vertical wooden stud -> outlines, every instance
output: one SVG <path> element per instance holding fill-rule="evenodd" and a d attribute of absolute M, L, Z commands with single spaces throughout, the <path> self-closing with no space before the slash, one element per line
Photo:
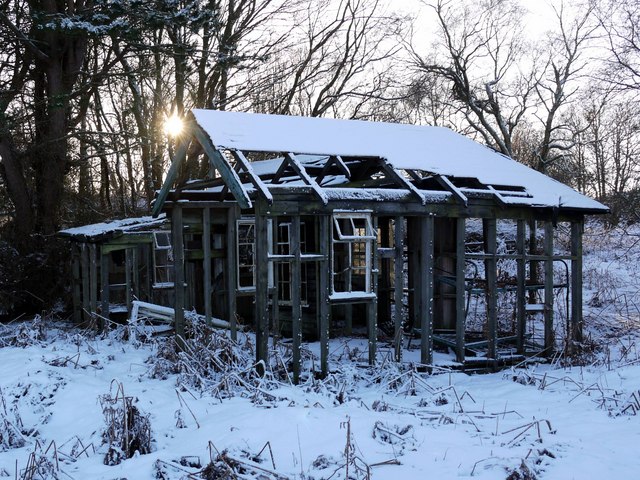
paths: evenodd
<path fill-rule="evenodd" d="M 458 218 L 456 221 L 456 358 L 458 362 L 464 362 L 465 358 L 465 332 L 466 322 L 465 299 L 466 292 L 465 287 L 465 218 Z"/>
<path fill-rule="evenodd" d="M 428 365 L 433 364 L 433 297 L 434 289 L 433 285 L 434 265 L 434 217 L 430 215 L 421 219 L 420 224 L 421 228 L 420 243 L 420 271 L 419 293 L 418 298 L 421 334 L 421 363 Z"/>
<path fill-rule="evenodd" d="M 236 297 L 237 286 L 237 253 L 236 249 L 237 241 L 237 236 L 236 221 L 239 216 L 239 210 L 235 205 L 228 209 L 227 217 L 226 258 L 227 261 L 225 271 L 227 290 L 227 308 L 228 320 L 230 323 L 230 333 L 233 340 L 237 339 Z"/>
<path fill-rule="evenodd" d="M 98 259 L 97 260 L 98 253 L 96 244 L 92 243 L 89 247 L 89 256 L 90 260 L 89 265 L 89 274 L 90 286 L 89 290 L 90 296 L 90 309 L 92 320 L 97 314 L 98 281 L 98 269 L 97 265 Z"/>
<path fill-rule="evenodd" d="M 126 285 L 125 298 L 128 315 L 130 317 L 132 310 L 133 277 L 133 248 L 128 246 L 125 250 L 125 283 Z"/>
<path fill-rule="evenodd" d="M 555 344 L 554 329 L 554 304 L 553 297 L 554 293 L 553 264 L 553 251 L 554 247 L 553 242 L 553 238 L 554 230 L 552 222 L 546 221 L 544 227 L 544 254 L 545 256 L 544 267 L 544 342 L 545 354 L 549 356 L 553 354 Z"/>
<path fill-rule="evenodd" d="M 330 243 L 331 239 L 330 224 L 330 217 L 326 215 L 319 216 L 319 241 L 320 253 L 323 257 L 319 264 L 318 312 L 319 317 L 320 341 L 321 373 L 324 378 L 328 373 L 329 335 L 331 309 L 329 304 L 330 288 L 329 276 L 330 272 Z"/>
<path fill-rule="evenodd" d="M 293 215 L 291 223 L 290 237 L 291 253 L 294 257 L 291 262 L 291 283 L 292 321 L 293 359 L 293 375 L 294 383 L 298 384 L 300 375 L 301 361 L 302 324 L 301 295 L 301 260 L 300 237 L 300 215 Z"/>
<path fill-rule="evenodd" d="M 583 338 L 582 297 L 583 286 L 582 285 L 582 257 L 583 253 L 582 240 L 584 225 L 582 221 L 571 223 L 571 256 L 572 254 L 571 266 L 571 340 L 577 342 L 582 342 Z"/>
<path fill-rule="evenodd" d="M 378 308 L 377 304 L 378 286 L 378 273 L 379 263 L 378 258 L 377 237 L 370 242 L 371 253 L 370 253 L 372 273 L 371 280 L 371 292 L 377 295 L 367 305 L 368 344 L 369 350 L 369 365 L 375 365 L 377 346 L 377 316 Z M 374 232 L 378 232 L 378 220 L 376 216 L 372 216 L 372 225 Z"/>
<path fill-rule="evenodd" d="M 485 252 L 487 256 L 485 263 L 486 294 L 487 304 L 487 314 L 488 358 L 496 360 L 497 356 L 498 325 L 497 318 L 497 261 L 496 257 L 497 249 L 497 222 L 495 218 L 483 219 L 485 238 Z"/>
<path fill-rule="evenodd" d="M 140 300 L 141 289 L 140 288 L 140 245 L 137 245 L 132 248 L 133 278 L 133 294 L 136 299 Z"/>
<path fill-rule="evenodd" d="M 212 317 L 212 294 L 211 271 L 211 211 L 209 207 L 205 207 L 203 210 L 203 227 L 202 234 L 203 256 L 203 289 L 205 317 L 206 324 L 211 327 Z"/>
<path fill-rule="evenodd" d="M 72 279 L 73 285 L 72 289 L 73 301 L 73 319 L 75 324 L 81 323 L 82 319 L 82 302 L 81 279 L 80 252 L 74 244 L 73 248 L 72 259 Z"/>
<path fill-rule="evenodd" d="M 526 314 L 526 244 L 525 240 L 526 236 L 526 220 L 517 220 L 516 244 L 517 255 L 517 268 L 516 279 L 517 283 L 516 296 L 516 319 L 517 353 L 521 354 L 525 353 Z"/>
<path fill-rule="evenodd" d="M 260 372 L 264 374 L 264 367 L 268 360 L 269 317 L 268 298 L 268 229 L 266 212 L 264 201 L 260 199 L 256 201 L 255 212 L 255 258 L 256 280 L 255 302 L 256 336 L 256 355 L 258 363 L 263 362 L 263 366 L 259 366 Z"/>
<path fill-rule="evenodd" d="M 404 247 L 404 217 L 396 216 L 394 224 L 394 244 L 395 248 L 394 265 L 394 302 L 395 306 L 394 313 L 394 342 L 395 360 L 398 362 L 402 361 L 403 315 L 404 271 L 404 261 L 403 257 Z"/>
<path fill-rule="evenodd" d="M 182 208 L 179 204 L 175 204 L 172 209 L 172 243 L 174 258 L 174 316 L 176 340 L 180 348 L 184 347 L 184 337 L 185 339 L 184 322 L 185 291 L 184 286 L 185 279 L 184 262 L 184 247 L 183 224 L 183 215 Z"/>
<path fill-rule="evenodd" d="M 101 247 L 100 254 L 100 264 L 101 286 L 101 314 L 98 328 L 103 329 L 106 323 L 109 319 L 110 299 L 109 267 L 110 255 L 107 251 L 105 254 Z"/>
<path fill-rule="evenodd" d="M 86 323 L 90 323 L 91 317 L 97 312 L 91 312 L 90 277 L 90 259 L 89 246 L 85 243 L 81 243 L 81 268 L 82 290 L 82 306 L 83 318 Z"/>

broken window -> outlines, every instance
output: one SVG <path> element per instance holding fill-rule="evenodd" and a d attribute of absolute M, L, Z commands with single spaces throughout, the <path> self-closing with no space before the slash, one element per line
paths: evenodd
<path fill-rule="evenodd" d="M 370 213 L 362 212 L 340 212 L 333 215 L 333 250 L 332 287 L 334 293 L 347 292 L 361 292 L 369 293 L 371 289 L 371 279 L 373 244 L 376 237 L 372 224 Z"/>
<path fill-rule="evenodd" d="M 248 289 L 255 288 L 255 224 L 254 220 L 242 220 L 237 220 L 237 267 L 238 289 Z"/>
<path fill-rule="evenodd" d="M 154 244 L 153 256 L 154 262 L 154 288 L 172 287 L 174 282 L 174 265 L 171 241 L 171 232 L 165 231 L 153 232 Z"/>
<path fill-rule="evenodd" d="M 278 289 L 279 303 L 283 305 L 291 305 L 292 293 L 292 277 L 291 262 L 282 261 L 277 263 L 278 273 Z M 276 243 L 276 255 L 292 255 L 291 242 L 291 228 L 292 224 L 289 222 L 283 222 L 278 224 Z M 301 265 L 300 301 L 303 306 L 308 305 L 308 289 L 307 264 L 303 262 Z M 306 230 L 304 222 L 300 223 L 300 251 L 302 255 L 307 252 Z"/>

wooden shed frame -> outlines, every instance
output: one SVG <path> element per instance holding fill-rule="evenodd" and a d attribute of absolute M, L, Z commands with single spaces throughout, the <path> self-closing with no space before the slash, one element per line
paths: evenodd
<path fill-rule="evenodd" d="M 286 262 L 291 291 L 287 312 L 290 308 L 294 379 L 300 376 L 303 306 L 301 299 L 302 266 L 307 264 L 315 271 L 315 320 L 321 347 L 321 374 L 328 373 L 328 349 L 332 311 L 342 304 L 346 334 L 351 332 L 351 308 L 359 303 L 365 305 L 370 364 L 375 363 L 380 307 L 392 313 L 397 360 L 401 360 L 401 344 L 406 324 L 411 324 L 420 335 L 421 364 L 432 365 L 434 341 L 453 347 L 458 362 L 465 362 L 467 349 L 465 298 L 471 289 L 465 277 L 465 261 L 482 261 L 485 271 L 483 293 L 487 304 L 486 338 L 479 343 L 486 345 L 486 363 L 499 363 L 497 293 L 506 288 L 497 278 L 497 262 L 507 259 L 517 261 L 516 284 L 508 287 L 515 292 L 516 331 L 514 337 L 518 354 L 526 354 L 525 323 L 528 315 L 539 310 L 544 316 L 544 354 L 554 352 L 554 262 L 563 261 L 570 264 L 570 305 L 566 349 L 582 340 L 582 237 L 585 214 L 605 213 L 608 208 L 548 178 L 445 129 L 345 121 L 196 110 L 189 117 L 166 178 L 153 206 L 154 217 L 165 211 L 171 220 L 175 271 L 175 326 L 177 335 L 184 336 L 185 277 L 185 235 L 201 235 L 198 257 L 202 259 L 201 285 L 205 318 L 212 318 L 212 258 L 217 256 L 223 263 L 225 311 L 231 326 L 231 335 L 236 338 L 238 297 L 248 295 L 253 302 L 252 313 L 256 336 L 256 362 L 267 362 L 269 336 L 278 326 L 282 309 L 278 289 L 279 266 Z M 440 173 L 437 167 L 419 168 L 393 159 L 393 145 L 374 156 L 376 145 L 369 147 L 367 137 L 340 142 L 321 136 L 332 128 L 345 129 L 357 129 L 405 134 L 447 136 L 464 146 L 466 156 L 477 154 L 485 169 L 513 168 L 523 176 L 521 183 L 484 182 L 478 176 Z M 365 258 L 364 288 L 335 291 L 337 247 L 352 249 L 348 242 L 361 242 L 357 255 Z M 255 288 L 242 291 L 238 284 L 237 221 L 253 218 Z M 497 224 L 505 219 L 516 223 L 515 251 L 503 253 L 497 251 Z M 483 234 L 481 252 L 465 249 L 466 222 L 481 218 Z M 553 230 L 560 221 L 570 224 L 570 253 L 554 253 Z M 286 221 L 289 234 L 286 252 L 273 251 L 279 218 Z M 301 224 L 313 223 L 314 251 L 306 253 L 301 247 Z M 542 253 L 527 247 L 527 238 L 535 233 L 541 221 L 544 234 Z M 534 287 L 544 292 L 543 303 L 528 307 L 526 292 Z M 542 277 L 532 286 L 527 273 L 527 263 L 542 264 Z M 439 258 L 447 258 L 447 293 L 439 286 Z M 187 166 L 209 169 L 205 178 L 189 179 Z M 433 328 L 444 323 L 454 325 L 450 337 L 439 337 Z M 295 139 L 287 126 L 299 128 L 295 135 L 320 137 L 309 145 Z M 211 241 L 214 225 L 225 225 L 218 235 L 225 240 L 216 247 Z M 340 221 L 351 222 L 351 231 L 341 231 Z M 557 194 L 552 201 L 542 199 L 549 189 Z M 352 145 L 362 149 L 362 154 L 353 153 Z M 405 294 L 408 298 L 408 308 L 402 307 Z M 353 273 L 355 266 L 350 262 L 346 268 Z M 409 151 L 419 157 L 425 152 Z"/>
<path fill-rule="evenodd" d="M 156 280 L 156 235 L 164 232 L 171 233 L 169 223 L 164 215 L 157 218 L 147 217 L 131 218 L 71 228 L 58 232 L 59 236 L 70 240 L 72 251 L 72 272 L 71 285 L 74 322 L 96 325 L 100 330 L 117 314 L 128 317 L 131 313 L 134 299 L 152 302 L 170 303 L 170 299 L 160 300 L 153 293 L 159 289 L 173 291 L 173 283 L 169 281 L 160 286 Z M 111 279 L 115 272 L 113 257 L 114 252 L 121 254 L 123 266 L 118 270 L 123 270 L 117 283 L 113 283 Z M 122 302 L 116 302 L 114 297 L 120 292 Z M 174 265 L 170 265 L 172 273 Z"/>

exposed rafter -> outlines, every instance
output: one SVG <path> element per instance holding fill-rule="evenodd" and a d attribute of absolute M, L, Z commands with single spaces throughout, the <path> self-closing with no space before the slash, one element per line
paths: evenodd
<path fill-rule="evenodd" d="M 426 197 L 411 183 L 403 176 L 384 158 L 380 158 L 380 165 L 389 178 L 396 182 L 400 186 L 409 190 L 412 194 L 420 199 L 422 205 L 426 205 Z"/>
<path fill-rule="evenodd" d="M 234 157 L 237 165 L 239 165 L 249 177 L 252 183 L 264 200 L 266 200 L 269 205 L 273 205 L 273 198 L 271 194 L 264 183 L 254 171 L 249 161 L 243 153 L 242 151 L 236 150 L 232 150 L 231 153 Z"/>
<path fill-rule="evenodd" d="M 328 205 L 328 199 L 324 192 L 315 180 L 310 177 L 302 165 L 297 159 L 293 153 L 289 152 L 285 154 L 285 162 L 287 162 L 306 184 L 310 186 L 318 198 L 322 201 L 324 205 Z"/>
<path fill-rule="evenodd" d="M 436 175 L 435 178 L 441 186 L 451 193 L 452 193 L 454 197 L 458 202 L 466 207 L 468 206 L 468 198 L 463 194 L 461 190 L 452 183 L 446 176 L 442 175 Z"/>
<path fill-rule="evenodd" d="M 165 201 L 176 179 L 181 166 L 185 159 L 190 144 L 192 139 L 191 133 L 194 125 L 191 123 L 184 126 L 184 134 L 176 150 L 170 167 L 161 189 L 159 192 L 152 209 L 152 215 L 154 218 L 159 216 Z"/>
<path fill-rule="evenodd" d="M 243 187 L 237 172 L 233 169 L 220 151 L 216 148 L 211 139 L 197 124 L 193 129 L 193 133 L 195 137 L 201 145 L 210 162 L 212 167 L 216 168 L 241 208 L 252 208 L 252 203 L 248 195 Z"/>

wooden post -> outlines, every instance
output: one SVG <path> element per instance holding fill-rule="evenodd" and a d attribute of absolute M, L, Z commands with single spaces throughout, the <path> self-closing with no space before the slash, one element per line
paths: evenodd
<path fill-rule="evenodd" d="M 517 254 L 517 270 L 516 279 L 517 283 L 516 296 L 516 325 L 517 347 L 517 353 L 521 354 L 525 353 L 526 314 L 526 248 L 525 244 L 526 232 L 526 220 L 517 220 L 516 244 Z"/>
<path fill-rule="evenodd" d="M 237 286 L 237 255 L 236 246 L 237 242 L 236 221 L 239 215 L 238 207 L 233 206 L 228 209 L 227 218 L 227 232 L 226 243 L 227 249 L 226 258 L 227 262 L 225 270 L 227 289 L 227 308 L 228 320 L 230 323 L 230 331 L 232 340 L 237 340 L 236 296 Z"/>
<path fill-rule="evenodd" d="M 269 319 L 268 296 L 268 236 L 267 219 L 264 202 L 261 198 L 256 201 L 255 216 L 255 258 L 256 280 L 255 300 L 256 340 L 256 360 L 259 364 L 258 368 L 260 373 L 264 373 L 268 358 Z M 264 363 L 260 367 L 260 362 Z"/>
<path fill-rule="evenodd" d="M 373 239 L 370 244 L 371 246 L 371 265 L 372 269 L 371 284 L 371 291 L 377 295 L 367 305 L 368 346 L 369 350 L 369 364 L 374 365 L 376 360 L 377 340 L 377 314 L 378 308 L 377 304 L 378 284 L 378 265 L 379 267 L 377 248 L 377 239 Z M 372 225 L 374 232 L 378 231 L 378 224 L 377 217 L 373 216 L 372 221 Z"/>
<path fill-rule="evenodd" d="M 497 343 L 498 335 L 497 312 L 497 262 L 496 258 L 497 240 L 497 222 L 495 218 L 483 219 L 485 238 L 485 252 L 488 256 L 485 262 L 486 295 L 487 307 L 487 320 L 488 350 L 487 355 L 489 359 L 497 359 Z"/>
<path fill-rule="evenodd" d="M 74 244 L 72 252 L 72 281 L 73 287 L 72 291 L 73 299 L 73 317 L 74 323 L 79 324 L 82 320 L 82 302 L 81 279 L 80 252 Z"/>
<path fill-rule="evenodd" d="M 434 217 L 430 215 L 425 217 L 421 218 L 420 224 L 421 228 L 420 241 L 420 284 L 418 298 L 421 334 L 421 363 L 429 365 L 433 363 L 433 306 L 434 244 Z"/>
<path fill-rule="evenodd" d="M 412 234 L 407 233 L 408 255 L 408 285 L 409 289 L 408 296 L 408 303 L 409 309 L 408 316 L 411 328 L 419 329 L 421 325 L 420 312 L 420 302 L 419 300 L 421 288 L 421 281 L 422 275 L 420 270 L 421 240 L 420 235 Z M 411 217 L 407 219 L 407 232 L 421 232 L 421 219 L 417 217 Z"/>
<path fill-rule="evenodd" d="M 390 261 L 388 257 L 380 258 L 379 267 L 380 273 L 378 279 L 378 310 L 377 315 L 379 320 L 384 322 L 391 321 L 391 306 Z M 379 248 L 388 248 L 390 245 L 390 228 L 391 218 L 387 217 L 379 220 L 380 240 Z"/>
<path fill-rule="evenodd" d="M 331 238 L 330 223 L 330 217 L 326 215 L 319 216 L 319 243 L 320 253 L 323 257 L 319 264 L 318 309 L 320 336 L 321 373 L 324 378 L 328 373 L 328 367 L 330 316 L 331 311 L 329 303 L 330 289 L 330 283 L 329 278 L 331 265 L 330 258 L 330 244 Z"/>
<path fill-rule="evenodd" d="M 466 223 L 464 218 L 458 218 L 456 222 L 456 357 L 457 361 L 463 363 L 465 359 L 465 332 L 466 322 L 465 299 L 466 290 L 465 289 L 465 236 L 466 230 L 465 225 Z"/>
<path fill-rule="evenodd" d="M 582 286 L 582 238 L 584 225 L 581 220 L 580 222 L 571 222 L 571 256 L 572 254 L 571 266 L 571 340 L 575 342 L 582 342 L 583 338 L 582 296 L 583 291 Z"/>
<path fill-rule="evenodd" d="M 133 265 L 132 248 L 128 246 L 125 250 L 125 277 L 126 289 L 125 293 L 126 305 L 129 318 L 132 310 L 132 296 L 133 284 L 132 280 L 133 274 Z"/>
<path fill-rule="evenodd" d="M 100 256 L 101 291 L 101 314 L 99 322 L 99 328 L 102 330 L 109 319 L 110 299 L 109 266 L 110 256 L 109 252 L 105 253 L 101 247 Z"/>
<path fill-rule="evenodd" d="M 185 332 L 184 329 L 184 316 L 185 296 L 184 283 L 185 279 L 184 264 L 184 250 L 183 221 L 182 208 L 179 204 L 175 204 L 172 209 L 172 245 L 174 257 L 174 314 L 176 341 L 180 348 L 184 347 Z"/>
<path fill-rule="evenodd" d="M 212 295 L 211 272 L 211 213 L 210 208 L 206 207 L 203 210 L 203 231 L 202 235 L 203 255 L 203 289 L 205 317 L 206 323 L 210 327 L 212 323 L 212 304 L 211 299 Z"/>
<path fill-rule="evenodd" d="M 274 347 L 275 347 L 281 335 L 279 293 L 279 275 L 280 263 L 274 259 L 271 264 L 273 279 L 273 285 L 271 291 L 272 305 L 271 303 L 272 315 L 272 340 Z M 278 217 L 272 217 L 271 220 L 273 226 L 272 235 L 273 254 L 279 254 L 278 249 L 278 237 L 279 233 L 278 222 Z"/>
<path fill-rule="evenodd" d="M 403 258 L 404 246 L 404 217 L 396 216 L 394 226 L 394 243 L 395 247 L 394 268 L 394 302 L 395 306 L 394 313 L 394 342 L 395 360 L 398 362 L 402 361 L 403 317 L 404 260 Z"/>
<path fill-rule="evenodd" d="M 90 288 L 89 286 L 90 298 L 90 306 L 91 318 L 94 319 L 97 314 L 98 281 L 97 254 L 98 256 L 96 244 L 92 243 L 89 247 L 89 258 L 90 256 L 89 274 Z"/>
<path fill-rule="evenodd" d="M 296 214 L 292 216 L 291 223 L 290 237 L 291 253 L 294 257 L 291 262 L 291 291 L 292 317 L 293 379 L 296 385 L 299 381 L 300 372 L 301 366 L 301 353 L 302 331 L 301 327 L 302 321 L 301 298 L 301 260 L 300 237 L 300 216 Z"/>
<path fill-rule="evenodd" d="M 553 354 L 555 344 L 554 331 L 554 310 L 553 312 L 554 304 L 553 297 L 554 293 L 553 288 L 554 284 L 553 271 L 553 255 L 554 251 L 553 240 L 553 223 L 546 220 L 544 228 L 544 253 L 545 257 L 544 266 L 544 323 L 544 345 L 545 353 L 548 357 Z"/>
<path fill-rule="evenodd" d="M 140 301 L 140 261 L 139 256 L 140 245 L 136 245 L 136 246 L 132 248 L 132 252 L 133 286 L 133 294 L 136 299 Z"/>
<path fill-rule="evenodd" d="M 81 243 L 81 267 L 82 289 L 82 304 L 83 318 L 86 323 L 89 324 L 92 317 L 96 312 L 91 312 L 90 277 L 90 267 L 89 269 L 90 259 L 89 246 L 85 243 Z"/>

